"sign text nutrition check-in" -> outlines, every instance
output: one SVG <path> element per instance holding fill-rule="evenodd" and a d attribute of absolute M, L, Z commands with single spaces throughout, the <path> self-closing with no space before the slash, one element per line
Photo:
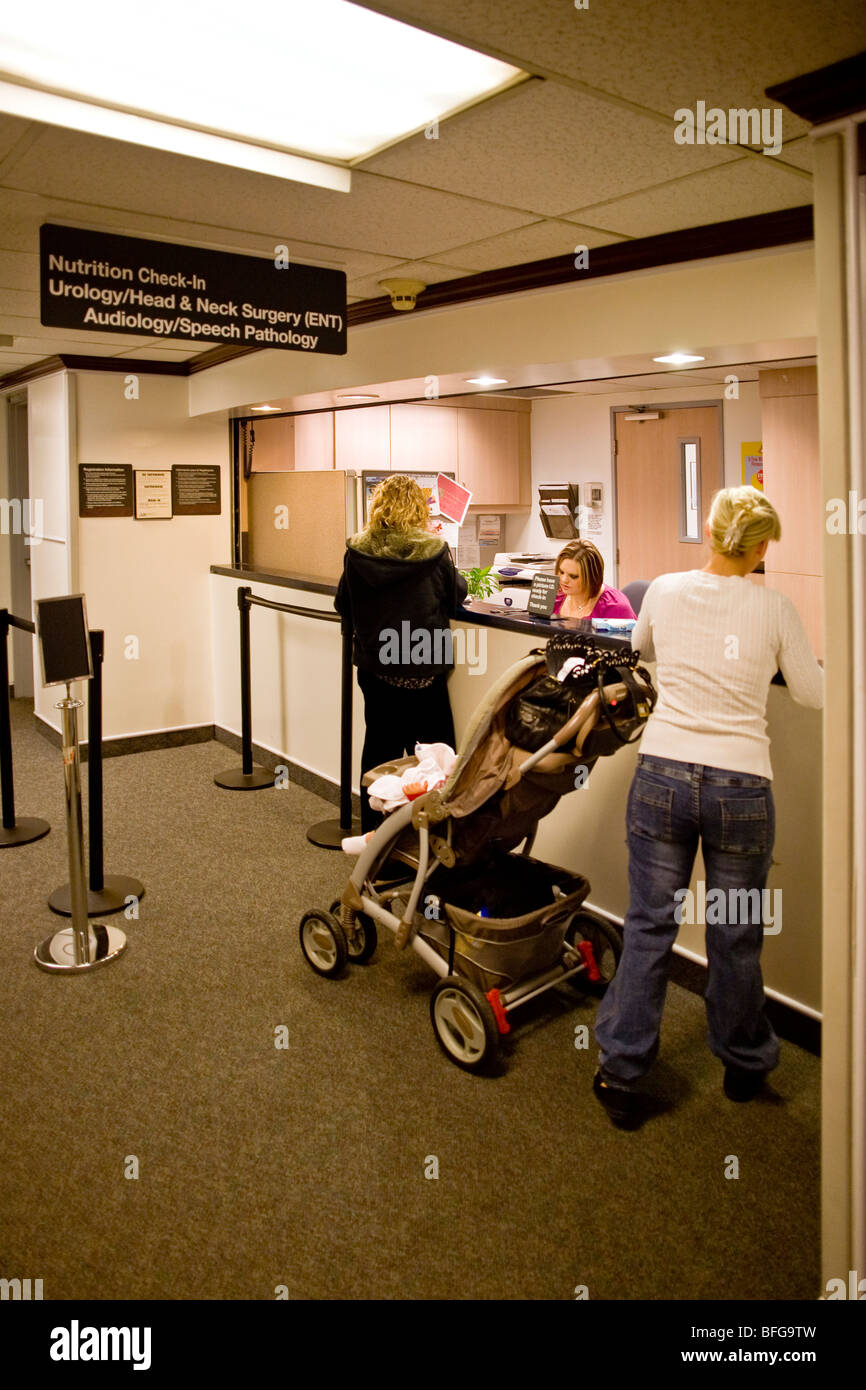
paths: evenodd
<path fill-rule="evenodd" d="M 343 355 L 346 351 L 346 272 L 291 262 L 278 253 L 270 259 L 48 224 L 40 229 L 41 323 L 45 326 L 91 332 L 110 332 L 194 341 L 206 347 L 221 344 Z"/>

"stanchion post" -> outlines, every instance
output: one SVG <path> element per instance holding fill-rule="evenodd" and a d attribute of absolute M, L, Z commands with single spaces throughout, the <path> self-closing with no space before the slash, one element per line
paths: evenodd
<path fill-rule="evenodd" d="M 255 790 L 275 786 L 274 774 L 263 769 L 254 768 L 252 744 L 250 611 L 252 589 L 248 586 L 239 586 L 237 594 L 240 622 L 241 729 L 242 749 L 242 770 L 231 769 L 216 775 L 213 780 L 217 786 L 231 790 Z"/>
<path fill-rule="evenodd" d="M 89 635 L 93 667 L 93 674 L 88 691 L 88 756 L 89 878 L 90 889 L 98 894 L 104 888 L 103 838 L 104 829 L 103 808 L 102 727 L 102 668 L 104 652 L 104 633 L 100 630 L 91 630 Z"/>
<path fill-rule="evenodd" d="M 15 825 L 14 789 L 11 744 L 11 725 L 9 691 L 10 687 L 8 653 L 9 617 L 8 610 L 2 609 L 0 613 L 0 793 L 2 793 L 2 825 L 4 830 L 12 830 Z"/>
<path fill-rule="evenodd" d="M 342 680 L 341 703 L 341 756 L 340 775 L 341 779 L 340 826 L 345 835 L 351 835 L 353 826 L 351 791 L 352 756 L 352 702 L 353 698 L 352 635 L 351 627 L 347 624 L 342 634 Z"/>
<path fill-rule="evenodd" d="M 307 840 L 318 847 L 340 850 L 343 838 L 360 833 L 360 823 L 352 818 L 351 787 L 352 759 L 352 707 L 353 697 L 352 632 L 351 624 L 344 620 L 342 626 L 341 715 L 340 780 L 340 821 L 332 819 L 314 824 L 307 831 Z"/>
<path fill-rule="evenodd" d="M 252 740 L 250 612 L 249 598 L 252 590 L 248 587 L 239 587 L 237 598 L 240 616 L 240 657 L 241 703 L 242 765 L 242 773 L 248 777 L 253 771 Z"/>
<path fill-rule="evenodd" d="M 0 802 L 2 806 L 2 826 L 0 830 L 0 847 L 14 847 L 32 842 L 49 834 L 50 826 L 45 820 L 34 818 L 25 818 L 16 822 L 15 811 L 13 766 L 12 755 L 8 638 L 11 620 L 8 610 L 3 608 L 0 612 Z M 29 630 L 33 630 L 32 624 L 21 624 Z"/>
<path fill-rule="evenodd" d="M 102 673 L 104 654 L 104 631 L 90 629 L 89 636 L 93 672 L 88 691 L 88 819 L 89 887 L 86 896 L 86 915 L 91 916 L 108 914 L 125 909 L 131 899 L 140 900 L 144 894 L 144 885 L 136 878 L 124 875 L 104 875 L 104 841 L 102 724 L 103 720 Z M 56 914 L 72 916 L 73 902 L 70 883 L 57 889 L 49 896 L 48 905 Z"/>
<path fill-rule="evenodd" d="M 116 928 L 95 924 L 92 929 L 88 921 L 82 824 L 79 751 L 77 729 L 77 712 L 83 702 L 71 699 L 70 686 L 67 682 L 67 696 L 59 705 L 63 722 L 63 755 L 67 818 L 68 852 L 72 925 L 44 940 L 36 949 L 34 955 L 37 964 L 44 970 L 56 972 L 82 972 L 117 958 L 127 947 L 125 934 Z"/>

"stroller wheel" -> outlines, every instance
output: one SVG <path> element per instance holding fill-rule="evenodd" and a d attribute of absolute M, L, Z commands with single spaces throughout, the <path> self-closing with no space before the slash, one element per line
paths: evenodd
<path fill-rule="evenodd" d="M 356 916 L 356 929 L 354 941 L 350 940 L 348 933 L 344 932 L 347 942 L 348 960 L 354 964 L 365 964 L 371 959 L 377 947 L 378 939 L 376 927 L 372 919 L 365 914 L 359 912 Z M 340 900 L 335 900 L 330 906 L 330 912 L 339 922 L 340 916 L 341 904 Z"/>
<path fill-rule="evenodd" d="M 488 1001 L 479 989 L 468 981 L 452 975 L 440 980 L 433 992 L 430 1005 L 431 1019 L 438 1042 L 450 1059 L 463 1069 L 475 1072 L 482 1071 L 498 1050 L 499 1034 L 494 1013 Z"/>
<path fill-rule="evenodd" d="M 302 917 L 299 930 L 300 945 L 307 962 L 316 973 L 325 977 L 336 977 L 344 968 L 348 957 L 348 948 L 345 934 L 339 922 L 331 913 L 313 909 Z"/>
<path fill-rule="evenodd" d="M 578 911 L 570 921 L 565 933 L 565 940 L 571 946 L 582 940 L 590 941 L 601 978 L 598 982 L 589 982 L 583 974 L 572 977 L 572 981 L 579 989 L 602 995 L 616 972 L 623 949 L 622 935 L 613 924 L 589 911 Z"/>

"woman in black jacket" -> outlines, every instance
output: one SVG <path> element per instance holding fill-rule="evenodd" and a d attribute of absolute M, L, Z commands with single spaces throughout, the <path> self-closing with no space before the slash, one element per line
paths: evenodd
<path fill-rule="evenodd" d="M 367 529 L 348 539 L 343 572 L 335 599 L 335 608 L 353 627 L 353 659 L 364 698 L 366 732 L 361 761 L 361 774 L 380 763 L 413 752 L 416 742 L 456 744 L 446 678 L 454 663 L 449 619 L 466 595 L 466 582 L 454 567 L 446 541 L 430 533 L 428 504 L 418 484 L 397 473 L 380 484 L 373 495 Z M 361 787 L 362 831 L 373 829 L 381 821 L 371 809 L 365 788 Z"/>

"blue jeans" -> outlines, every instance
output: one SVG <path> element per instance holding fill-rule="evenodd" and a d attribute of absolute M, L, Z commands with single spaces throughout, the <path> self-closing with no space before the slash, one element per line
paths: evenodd
<path fill-rule="evenodd" d="M 595 1028 L 602 1076 L 610 1085 L 628 1087 L 646 1073 L 656 1056 L 673 944 L 689 903 L 681 890 L 687 891 L 700 838 L 706 874 L 706 918 L 721 918 L 706 923 L 708 979 L 705 997 L 710 1050 L 726 1064 L 766 1073 L 778 1064 L 779 1043 L 766 1014 L 760 960 L 763 937 L 762 913 L 754 911 L 758 899 L 751 893 L 751 910 L 743 910 L 744 894 L 732 895 L 729 889 L 764 890 L 772 857 L 775 818 L 771 784 L 767 778 L 711 767 L 641 755 L 629 795 L 627 814 L 630 903 L 624 926 L 624 953 L 599 1009 Z"/>

